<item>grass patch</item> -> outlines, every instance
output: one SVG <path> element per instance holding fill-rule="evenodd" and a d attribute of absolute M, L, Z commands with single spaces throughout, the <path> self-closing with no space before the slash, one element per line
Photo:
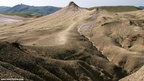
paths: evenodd
<path fill-rule="evenodd" d="M 34 17 L 35 15 L 28 14 L 24 13 L 4 13 L 4 15 L 17 16 L 23 17 L 26 18 Z"/>
<path fill-rule="evenodd" d="M 99 7 L 93 7 L 88 9 L 91 10 L 97 8 L 105 10 L 112 12 L 124 12 L 131 11 L 142 10 L 140 8 L 133 6 L 103 6 Z"/>

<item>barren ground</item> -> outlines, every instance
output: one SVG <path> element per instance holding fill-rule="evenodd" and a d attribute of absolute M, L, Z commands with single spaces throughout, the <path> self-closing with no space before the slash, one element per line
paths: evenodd
<path fill-rule="evenodd" d="M 8 24 L 22 21 L 29 20 L 29 18 L 24 18 L 16 16 L 9 16 L 0 14 L 0 25 L 4 25 Z"/>
<path fill-rule="evenodd" d="M 117 13 L 96 9 L 90 11 L 86 9 L 81 8 L 74 3 L 72 1 L 69 5 L 58 11 L 52 14 L 39 18 L 13 24 L 0 27 L 0 78 L 5 78 L 18 77 L 23 78 L 27 81 L 119 81 L 117 80 L 124 81 L 136 81 L 139 77 L 139 81 L 143 81 L 144 77 L 140 74 L 143 74 L 144 56 L 144 11 L 142 10 L 130 12 L 125 12 Z M 139 75 L 138 77 L 132 77 L 130 76 Z"/>

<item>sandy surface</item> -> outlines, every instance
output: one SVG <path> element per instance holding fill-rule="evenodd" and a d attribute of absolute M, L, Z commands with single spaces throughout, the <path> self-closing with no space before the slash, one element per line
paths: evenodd
<path fill-rule="evenodd" d="M 144 66 L 142 66 L 138 71 L 120 80 L 118 81 L 144 81 Z"/>

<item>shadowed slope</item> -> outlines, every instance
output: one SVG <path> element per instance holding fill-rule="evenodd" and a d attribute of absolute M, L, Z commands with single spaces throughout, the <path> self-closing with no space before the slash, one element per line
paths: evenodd
<path fill-rule="evenodd" d="M 19 78 L 17 77 L 23 78 L 28 81 L 30 80 L 35 81 L 35 80 L 42 81 L 48 81 L 46 80 L 53 81 L 63 81 L 70 80 L 68 81 L 81 80 L 86 81 L 88 80 L 93 81 L 97 81 L 112 80 L 113 76 L 108 73 L 104 70 L 99 67 L 95 65 L 87 64 L 88 63 L 88 58 L 90 59 L 94 58 L 93 61 L 96 57 L 98 60 L 98 57 L 94 55 L 92 57 L 88 54 L 87 56 L 89 57 L 82 57 L 87 55 L 86 54 L 82 55 L 81 56 L 81 60 L 80 57 L 73 56 L 73 58 L 69 58 L 61 60 L 55 59 L 53 58 L 55 57 L 49 58 L 52 56 L 46 57 L 40 56 L 33 52 L 31 52 L 25 49 L 26 48 L 20 45 L 17 47 L 18 46 L 14 43 L 11 44 L 6 42 L 2 42 L 1 44 L 0 42 L 0 65 L 2 70 L 2 66 L 5 70 L 9 70 L 7 71 L 8 73 L 4 75 L 2 74 L 1 75 L 0 77 L 3 78 L 10 78 L 14 77 Z M 107 62 L 105 58 L 105 64 L 108 64 L 108 61 Z M 112 64 L 109 63 L 111 66 Z M 2 73 L 4 71 L 0 72 Z M 103 59 L 102 57 L 101 59 Z M 87 62 L 86 60 L 87 58 Z M 8 72 L 9 71 L 10 70 L 10 72 Z M 99 58 L 100 60 L 100 57 Z M 76 59 L 73 59 L 74 58 Z M 117 70 L 118 72 L 118 69 Z M 13 75 L 10 75 L 11 74 Z"/>

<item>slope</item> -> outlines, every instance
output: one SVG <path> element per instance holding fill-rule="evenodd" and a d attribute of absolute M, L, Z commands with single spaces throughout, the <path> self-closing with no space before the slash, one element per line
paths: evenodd
<path fill-rule="evenodd" d="M 144 48 L 143 42 L 144 38 L 143 40 L 143 22 L 142 15 L 139 14 L 135 15 L 133 14 L 140 13 L 144 13 L 143 11 L 130 12 L 124 13 L 116 13 L 118 14 L 108 12 L 106 11 L 102 11 L 104 12 L 100 12 L 96 22 L 92 25 L 94 26 L 91 32 L 93 36 L 89 36 L 90 39 L 97 48 L 112 62 L 117 65 L 122 67 L 129 72 L 133 72 L 139 68 L 144 64 L 143 58 L 143 46 Z M 88 34 L 82 32 L 83 35 Z M 87 32 L 89 32 L 88 29 Z"/>
<path fill-rule="evenodd" d="M 138 71 L 120 80 L 118 81 L 143 81 L 144 79 L 144 66 L 142 66 Z"/>

